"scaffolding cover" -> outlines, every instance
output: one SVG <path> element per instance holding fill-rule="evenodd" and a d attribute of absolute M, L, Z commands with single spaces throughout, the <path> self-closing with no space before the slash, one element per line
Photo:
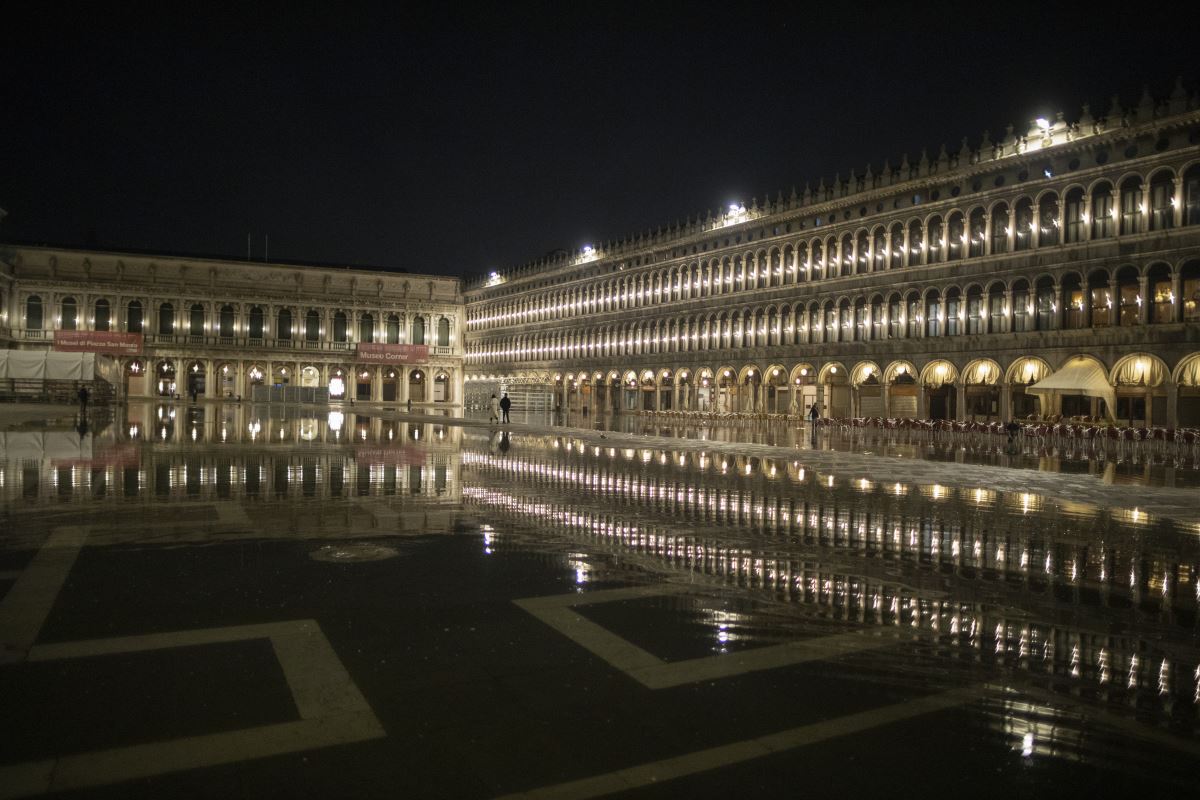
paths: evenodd
<path fill-rule="evenodd" d="M 93 353 L 59 352 L 32 350 L 1 350 L 0 355 L 0 378 L 19 380 L 52 380 L 89 381 L 100 379 L 114 385 L 118 382 L 118 369 L 113 359 Z"/>

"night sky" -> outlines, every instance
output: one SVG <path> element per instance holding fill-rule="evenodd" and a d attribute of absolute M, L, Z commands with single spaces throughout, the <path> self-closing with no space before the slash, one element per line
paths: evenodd
<path fill-rule="evenodd" d="M 271 259 L 382 266 L 468 277 L 531 260 L 557 248 L 572 249 L 769 194 L 891 159 L 969 140 L 1063 110 L 1072 121 L 1085 101 L 1102 117 L 1114 92 L 1130 107 L 1148 82 L 1155 97 L 1166 97 L 1179 74 L 1197 91 L 1197 49 L 1185 22 L 1134 3 L 1118 13 L 1098 4 L 1074 4 L 1058 13 L 1048 4 L 986 4 L 987 21 L 972 19 L 962 3 L 869 11 L 859 4 L 827 3 L 838 10 L 820 18 L 799 3 L 790 11 L 740 4 L 581 18 L 556 6 L 428 16 L 399 3 L 382 12 L 297 11 L 287 6 L 193 19 L 164 19 L 144 10 L 85 17 L 33 4 L 20 13 L 6 5 L 0 86 L 4 119 L 0 131 L 0 240 L 244 258 L 248 232 L 258 260 L 269 233 Z"/>

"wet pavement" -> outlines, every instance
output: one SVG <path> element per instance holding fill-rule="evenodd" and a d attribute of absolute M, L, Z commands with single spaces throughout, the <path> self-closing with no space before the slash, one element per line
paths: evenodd
<path fill-rule="evenodd" d="M 836 434 L 800 442 L 787 430 L 748 435 L 664 429 L 552 428 L 533 420 L 501 429 L 476 421 L 403 414 L 389 409 L 332 411 L 183 403 L 135 405 L 77 429 L 59 419 L 0 433 L 0 682 L 0 798 L 62 792 L 96 796 L 708 797 L 817 791 L 1011 796 L 1016 792 L 1106 796 L 1135 789 L 1193 794 L 1200 746 L 1200 527 L 1190 463 L 1121 469 L 1074 457 L 1075 469 L 1053 470 L 1053 457 L 902 441 L 867 446 Z"/>

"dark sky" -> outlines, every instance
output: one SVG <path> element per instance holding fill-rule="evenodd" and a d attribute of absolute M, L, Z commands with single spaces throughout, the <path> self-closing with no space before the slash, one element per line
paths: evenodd
<path fill-rule="evenodd" d="M 1197 90 L 1196 48 L 1184 20 L 1138 5 L 1116 13 L 1099 4 L 986 4 L 987 20 L 971 19 L 968 4 L 924 4 L 873 10 L 863 4 L 826 3 L 837 10 L 815 17 L 806 4 L 777 8 L 744 4 L 681 6 L 670 14 L 621 11 L 584 19 L 560 5 L 423 15 L 398 2 L 383 11 L 298 11 L 295 5 L 188 18 L 163 18 L 151 9 L 86 15 L 36 4 L 6 14 L 0 73 L 0 206 L 10 214 L 0 225 L 0 240 L 245 257 L 247 232 L 259 259 L 268 233 L 272 258 L 399 267 L 412 271 L 474 276 L 496 267 L 526 262 L 554 248 L 575 248 L 797 185 L 893 158 L 958 142 L 1062 109 L 1072 121 L 1084 101 L 1102 116 L 1114 91 L 1132 106 L 1145 83 L 1165 97 L 1178 74 Z"/>

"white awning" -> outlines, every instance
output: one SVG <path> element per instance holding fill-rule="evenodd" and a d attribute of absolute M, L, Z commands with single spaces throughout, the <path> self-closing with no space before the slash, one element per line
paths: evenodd
<path fill-rule="evenodd" d="M 1047 395 L 1057 392 L 1064 394 L 1076 394 L 1100 398 L 1105 400 L 1107 415 L 1111 418 L 1115 412 L 1115 393 L 1113 387 L 1109 384 L 1105 370 L 1094 360 L 1083 358 L 1076 358 L 1068 362 L 1059 370 L 1049 375 L 1026 389 L 1028 393 Z"/>

